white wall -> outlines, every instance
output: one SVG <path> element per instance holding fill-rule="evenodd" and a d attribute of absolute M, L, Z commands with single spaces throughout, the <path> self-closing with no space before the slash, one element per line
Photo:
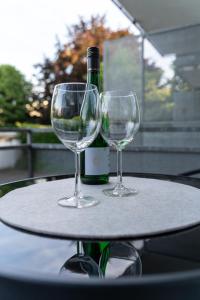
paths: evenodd
<path fill-rule="evenodd" d="M 1 150 L 0 148 L 0 170 L 3 169 L 9 168 L 13 168 L 18 160 L 21 153 L 21 150 L 16 149 L 10 150 Z M 9 141 L 1 141 L 0 143 L 0 147 L 3 146 L 19 145 L 20 143 L 17 139 L 13 139 Z"/>

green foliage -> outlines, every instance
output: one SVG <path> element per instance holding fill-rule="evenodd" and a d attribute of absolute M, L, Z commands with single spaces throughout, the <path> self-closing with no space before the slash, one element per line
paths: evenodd
<path fill-rule="evenodd" d="M 51 132 L 47 133 L 33 133 L 33 143 L 51 143 L 49 144 L 53 143 L 53 144 L 57 143 L 61 143 L 59 139 L 56 136 L 54 132 Z"/>
<path fill-rule="evenodd" d="M 153 64 L 151 64 L 146 61 L 145 68 L 145 121 L 151 122 L 152 121 L 168 121 L 172 120 L 172 116 L 174 104 L 172 98 L 172 93 L 173 91 L 170 82 L 167 82 L 163 87 L 160 83 L 163 75 L 163 71 L 158 67 Z"/>
<path fill-rule="evenodd" d="M 35 143 L 61 143 L 59 139 L 56 136 L 54 132 L 34 132 L 32 135 L 32 142 Z M 24 122 L 24 123 L 17 122 L 16 125 L 20 128 L 34 128 L 39 129 L 50 128 L 52 127 L 48 126 L 36 124 Z M 26 143 L 26 134 L 24 133 L 20 133 L 19 136 L 19 138 L 22 143 Z"/>
<path fill-rule="evenodd" d="M 81 116 L 76 116 L 70 119 L 58 118 L 54 118 L 54 125 L 55 125 L 57 129 L 69 131 L 79 131 L 82 125 L 81 123 L 82 121 L 80 117 Z"/>
<path fill-rule="evenodd" d="M 13 126 L 16 121 L 23 121 L 27 119 L 26 105 L 28 102 L 31 92 L 31 84 L 26 81 L 22 73 L 14 67 L 10 65 L 0 65 L 0 126 Z"/>
<path fill-rule="evenodd" d="M 100 72 L 99 87 L 99 93 L 100 93 L 104 90 L 103 83 L 103 62 L 101 62 L 100 65 Z"/>

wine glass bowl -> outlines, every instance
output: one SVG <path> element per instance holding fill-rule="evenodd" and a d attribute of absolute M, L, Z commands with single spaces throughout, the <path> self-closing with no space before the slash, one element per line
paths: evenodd
<path fill-rule="evenodd" d="M 98 92 L 95 86 L 91 84 L 74 83 L 68 83 L 66 84 L 60 84 L 56 86 L 54 92 L 52 102 L 51 119 L 52 125 L 56 134 L 65 146 L 74 152 L 80 152 L 84 150 L 90 145 L 95 138 L 98 133 L 99 123 L 99 107 Z M 78 86 L 79 90 L 76 90 Z"/>
<path fill-rule="evenodd" d="M 135 189 L 126 188 L 122 183 L 122 151 L 128 144 L 132 142 L 139 128 L 140 124 L 140 118 L 139 105 L 138 105 L 136 93 L 131 91 L 130 92 L 124 91 L 109 91 L 101 94 L 102 108 L 102 122 L 101 133 L 103 137 L 109 145 L 114 147 L 117 151 L 118 158 L 117 171 L 118 181 L 114 188 L 104 190 L 104 193 L 109 196 L 113 196 L 120 197 L 128 196 L 138 193 Z"/>
<path fill-rule="evenodd" d="M 83 244 L 81 241 L 76 241 L 76 254 L 69 258 L 67 260 L 63 265 L 59 271 L 59 275 L 66 278 L 83 279 L 92 277 L 96 277 L 100 278 L 102 277 L 102 273 L 100 267 L 94 260 L 90 255 L 85 254 Z"/>
<path fill-rule="evenodd" d="M 66 261 L 60 270 L 59 274 L 63 277 L 67 277 L 71 278 L 82 279 L 93 277 L 101 278 L 102 274 L 100 269 L 98 265 L 90 256 L 80 255 L 75 255 Z"/>
<path fill-rule="evenodd" d="M 137 250 L 131 242 L 110 242 L 104 249 L 101 255 L 100 260 L 100 267 L 103 271 L 103 277 L 106 278 L 113 278 L 115 279 L 125 277 L 140 277 L 142 274 L 142 264 L 140 256 Z"/>
<path fill-rule="evenodd" d="M 70 197 L 64 197 L 59 200 L 59 204 L 63 206 L 82 208 L 97 204 L 97 201 L 89 197 L 83 196 L 79 190 L 80 174 L 80 153 L 88 147 L 95 139 L 99 131 L 101 123 L 101 110 L 99 96 L 96 86 L 92 84 L 80 83 L 63 83 L 55 86 L 52 99 L 51 112 L 51 118 L 52 126 L 57 136 L 66 147 L 75 153 L 76 164 L 75 183 L 75 189 L 74 196 Z"/>

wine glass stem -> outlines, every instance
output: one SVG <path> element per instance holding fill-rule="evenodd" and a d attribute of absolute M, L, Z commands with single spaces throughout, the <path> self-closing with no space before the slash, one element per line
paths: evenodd
<path fill-rule="evenodd" d="M 81 153 L 77 152 L 75 154 L 75 186 L 74 197 L 76 197 L 77 203 L 77 207 L 78 205 L 78 197 L 80 194 L 80 154 Z"/>
<path fill-rule="evenodd" d="M 122 150 L 117 149 L 117 177 L 118 185 L 121 186 L 122 184 Z"/>
<path fill-rule="evenodd" d="M 77 241 L 76 244 L 77 242 L 77 255 L 79 256 L 83 256 L 84 254 L 83 245 L 81 241 Z"/>

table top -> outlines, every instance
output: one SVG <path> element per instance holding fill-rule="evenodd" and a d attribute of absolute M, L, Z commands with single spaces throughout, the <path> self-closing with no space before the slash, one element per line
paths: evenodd
<path fill-rule="evenodd" d="M 27 272 L 31 274 L 39 274 L 58 275 L 61 268 L 68 259 L 76 253 L 76 241 L 36 235 L 14 229 L 0 222 L 0 270 L 14 270 L 18 272 Z M 133 243 L 137 249 L 141 257 L 143 268 L 143 275 L 150 274 L 165 274 L 169 272 L 186 271 L 190 271 L 196 269 L 200 269 L 200 243 L 199 239 L 200 229 L 200 225 L 194 228 L 171 234 L 167 233 L 161 236 L 138 241 L 127 240 L 127 242 Z M 38 183 L 67 178 L 72 176 L 54 176 L 43 178 L 36 178 L 29 180 L 25 180 L 11 183 L 0 186 L 0 197 L 17 188 L 23 187 Z M 132 174 L 138 177 L 153 178 L 181 183 L 200 188 L 200 179 L 175 176 L 144 174 Z"/>
<path fill-rule="evenodd" d="M 88 240 L 95 241 L 109 240 L 140 239 L 152 237 L 159 235 L 164 235 L 168 232 L 176 232 L 200 224 L 200 190 L 197 188 L 171 181 L 137 177 L 135 176 L 125 176 L 123 180 L 125 186 L 130 187 L 134 187 L 138 192 L 136 195 L 120 198 L 106 196 L 102 191 L 103 188 L 108 188 L 115 185 L 116 177 L 110 177 L 109 184 L 103 185 L 82 185 L 81 190 L 83 194 L 91 196 L 99 201 L 99 205 L 84 209 L 75 209 L 59 206 L 57 201 L 65 196 L 69 196 L 73 194 L 74 184 L 74 178 L 70 178 L 35 184 L 22 188 L 18 188 L 2 197 L 0 204 L 0 218 L 4 223 L 29 232 L 46 236 L 70 239 Z"/>

